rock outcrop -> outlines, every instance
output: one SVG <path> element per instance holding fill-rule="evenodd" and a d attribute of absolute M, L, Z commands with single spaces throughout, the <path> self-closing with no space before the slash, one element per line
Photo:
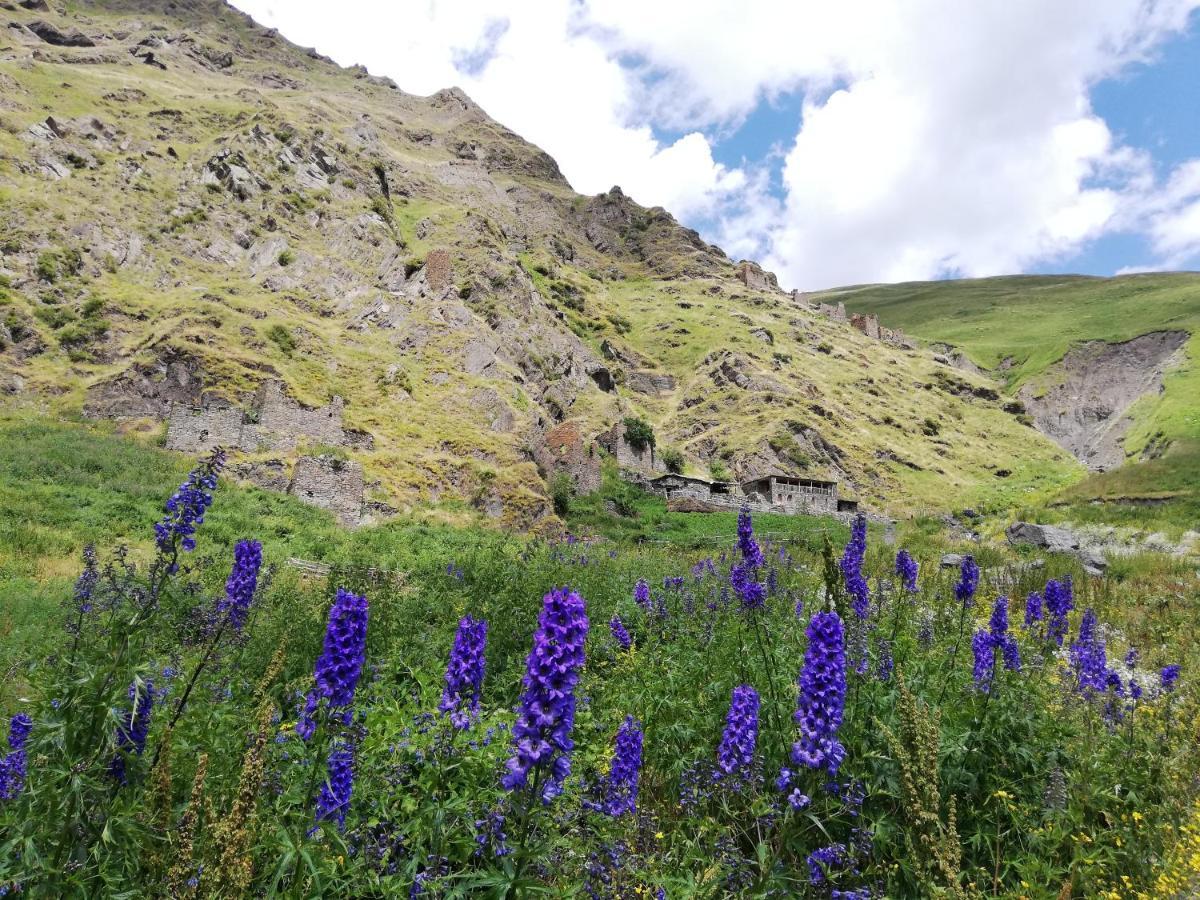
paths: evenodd
<path fill-rule="evenodd" d="M 1121 464 L 1126 457 L 1122 441 L 1131 423 L 1128 412 L 1140 398 L 1161 393 L 1164 373 L 1174 355 L 1188 340 L 1187 332 L 1164 331 L 1146 334 L 1122 343 L 1091 341 L 1075 346 L 1057 363 L 1036 380 L 1023 386 L 1017 394 L 1039 430 L 1073 454 L 1091 470 L 1103 471 Z"/>

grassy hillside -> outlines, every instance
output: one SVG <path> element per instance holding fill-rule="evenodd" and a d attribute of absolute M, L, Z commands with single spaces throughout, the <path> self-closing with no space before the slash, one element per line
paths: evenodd
<path fill-rule="evenodd" d="M 1165 373 L 1162 395 L 1143 399 L 1132 411 L 1134 423 L 1125 440 L 1126 453 L 1137 454 L 1154 445 L 1167 447 L 1162 457 L 1090 476 L 1064 493 L 1071 515 L 1179 525 L 1194 517 L 1200 501 L 1200 343 L 1200 273 L 1161 273 L 1104 278 L 1073 276 L 1019 276 L 969 280 L 850 287 L 824 293 L 818 298 L 829 302 L 844 301 L 850 311 L 877 314 L 884 325 L 899 328 L 928 342 L 945 342 L 962 350 L 975 364 L 988 369 L 1012 391 L 1047 371 L 1077 342 L 1095 340 L 1119 343 L 1153 331 L 1185 331 L 1191 334 L 1180 362 Z M 1128 498 L 1177 501 L 1164 506 L 1083 510 L 1093 500 L 1109 504 Z"/>
<path fill-rule="evenodd" d="M 359 69 L 341 69 L 212 0 L 168 6 L 112 1 L 8 13 L 15 64 L 1 72 L 0 151 L 0 386 L 5 402 L 62 417 L 117 416 L 148 436 L 160 432 L 171 401 L 197 403 L 205 396 L 236 400 L 267 378 L 281 379 L 296 399 L 318 406 L 337 393 L 346 400 L 345 425 L 371 434 L 373 447 L 346 450 L 366 468 L 370 498 L 412 513 L 454 498 L 515 529 L 556 528 L 544 481 L 526 452 L 546 427 L 575 418 L 587 440 L 629 415 L 643 415 L 698 475 L 716 465 L 741 478 L 769 471 L 831 473 L 873 508 L 1010 506 L 1053 491 L 1081 476 L 1072 459 L 964 381 L 949 383 L 930 353 L 887 347 L 763 282 L 747 285 L 730 259 L 659 209 L 643 209 L 617 190 L 590 198 L 573 193 L 549 157 L 491 119 L 458 90 L 418 98 Z M 23 27 L 40 19 L 83 32 L 95 47 L 52 46 Z M 651 376 L 675 385 L 657 393 L 638 386 Z M 435 252 L 450 264 L 439 276 L 426 265 Z"/>

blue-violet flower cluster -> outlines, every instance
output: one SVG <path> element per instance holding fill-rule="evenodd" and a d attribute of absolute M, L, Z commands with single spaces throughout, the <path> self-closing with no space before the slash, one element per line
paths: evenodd
<path fill-rule="evenodd" d="M 799 727 L 799 739 L 792 747 L 792 763 L 813 768 L 824 767 L 832 774 L 836 773 L 846 753 L 837 736 L 844 713 L 846 682 L 846 667 L 843 624 L 836 612 L 820 612 L 813 615 L 807 629 L 808 644 L 799 681 L 799 694 L 795 720 Z"/>
<path fill-rule="evenodd" d="M 323 700 L 330 711 L 343 710 L 349 716 L 348 707 L 352 704 L 365 659 L 366 634 L 368 621 L 368 603 L 366 597 L 339 588 L 330 611 L 322 652 L 317 660 L 314 673 L 315 684 L 307 695 L 305 709 L 296 727 L 297 732 L 304 741 L 310 739 L 316 728 L 315 715 Z"/>
<path fill-rule="evenodd" d="M 445 675 L 445 685 L 439 707 L 442 714 L 448 714 L 455 728 L 462 729 L 467 728 L 478 710 L 485 669 L 485 654 L 487 638 L 487 622 L 482 620 L 477 621 L 468 615 L 460 620 L 452 648 Z"/>

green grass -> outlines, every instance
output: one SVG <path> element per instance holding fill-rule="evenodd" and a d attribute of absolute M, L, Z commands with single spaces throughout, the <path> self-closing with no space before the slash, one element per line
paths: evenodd
<path fill-rule="evenodd" d="M 850 311 L 876 313 L 885 326 L 896 327 L 925 340 L 946 342 L 960 348 L 979 365 L 992 369 L 1008 359 L 1007 369 L 995 373 L 1013 390 L 1044 372 L 1076 342 L 1089 340 L 1124 341 L 1156 330 L 1184 330 L 1195 335 L 1200 326 L 1200 273 L 1157 273 L 1105 278 L 1074 276 L 1026 276 L 852 287 L 817 295 L 827 302 L 844 301 Z M 1200 504 L 1200 371 L 1197 341 L 1194 336 L 1186 346 L 1182 361 L 1166 373 L 1162 394 L 1142 399 L 1132 410 L 1134 422 L 1125 440 L 1126 452 L 1136 454 L 1156 442 L 1169 447 L 1162 457 L 1090 476 L 1062 491 L 1046 518 L 1134 525 L 1177 532 L 1195 525 Z M 1135 505 L 1124 500 L 1154 497 L 1167 502 L 1155 505 Z"/>
<path fill-rule="evenodd" d="M 1022 276 L 840 288 L 814 297 L 817 301 L 844 302 L 851 312 L 877 313 L 882 323 L 928 341 L 944 341 L 964 350 L 976 363 L 993 369 L 1010 356 L 1014 364 L 1006 376 L 1013 387 L 1057 361 L 1074 342 L 1089 340 L 1123 341 L 1156 330 L 1195 330 L 1200 324 L 1200 273 L 1154 273 L 1105 278 L 1074 276 Z"/>

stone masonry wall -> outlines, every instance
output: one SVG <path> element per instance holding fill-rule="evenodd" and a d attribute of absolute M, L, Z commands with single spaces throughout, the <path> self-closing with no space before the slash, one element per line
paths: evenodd
<path fill-rule="evenodd" d="M 178 403 L 172 405 L 168 419 L 167 436 L 165 445 L 167 449 L 194 452 L 207 452 L 219 446 L 233 448 L 241 447 L 243 427 L 243 411 L 235 406 L 223 404 L 213 404 L 203 407 L 195 407 Z"/>
<path fill-rule="evenodd" d="M 364 483 L 362 466 L 356 462 L 325 456 L 315 457 L 300 457 L 296 462 L 288 492 L 303 502 L 332 512 L 342 525 L 350 527 L 358 525 L 362 518 Z"/>
<path fill-rule="evenodd" d="M 596 491 L 600 488 L 601 477 L 599 456 L 591 443 L 584 440 L 577 421 L 569 420 L 554 427 L 533 442 L 532 453 L 534 461 L 548 480 L 558 473 L 564 472 L 570 476 L 577 493 L 588 494 Z"/>
<path fill-rule="evenodd" d="M 641 449 L 636 448 L 626 439 L 624 423 L 619 422 L 597 439 L 616 459 L 619 467 L 648 472 L 666 472 L 665 466 L 657 456 L 653 447 L 648 446 Z"/>

